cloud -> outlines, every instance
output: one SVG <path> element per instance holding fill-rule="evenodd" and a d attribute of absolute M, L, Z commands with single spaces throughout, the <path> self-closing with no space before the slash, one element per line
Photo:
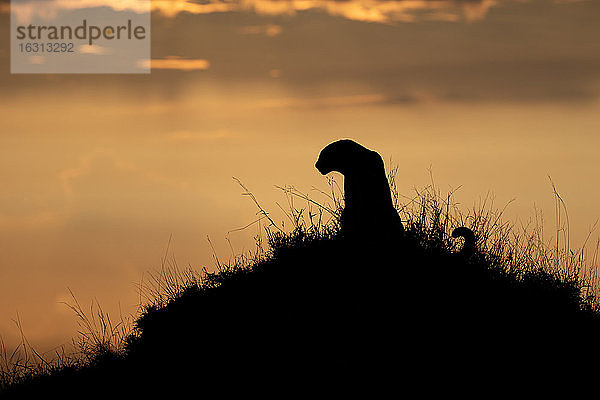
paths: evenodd
<path fill-rule="evenodd" d="M 153 42 L 152 68 L 176 71 L 199 71 L 203 73 L 158 73 L 146 78 L 143 86 L 128 76 L 99 76 L 93 80 L 83 77 L 49 77 L 33 75 L 21 80 L 10 79 L 6 72 L 1 97 L 7 99 L 27 88 L 52 92 L 69 78 L 86 90 L 121 90 L 141 104 L 151 103 L 155 95 L 172 100 L 188 95 L 188 89 L 197 85 L 222 93 L 261 87 L 255 94 L 262 100 L 268 97 L 267 107 L 276 108 L 286 104 L 294 108 L 310 108 L 323 101 L 326 108 L 345 96 L 380 94 L 379 102 L 408 105 L 420 102 L 529 102 L 552 101 L 577 102 L 595 100 L 600 94 L 600 59 L 596 42 L 589 39 L 600 35 L 600 27 L 594 19 L 600 9 L 600 2 L 587 1 L 569 6 L 548 1 L 523 2 L 499 0 L 498 5 L 506 6 L 505 12 L 489 14 L 485 22 L 472 24 L 442 23 L 384 25 L 373 23 L 351 23 L 325 13 L 299 13 L 296 18 L 266 18 L 256 13 L 233 12 L 215 16 L 181 14 L 175 23 L 165 16 L 153 15 L 153 33 L 168 40 Z M 176 106 L 150 105 L 140 107 L 140 113 L 177 112 Z M 474 13 L 484 2 L 454 2 L 455 8 Z M 375 100 L 350 96 L 342 101 L 373 104 Z M 435 19 L 453 19 L 452 15 L 437 7 Z M 278 31 L 270 25 L 282 27 L 284 33 L 271 37 L 266 33 Z M 0 47 L 10 48 L 8 37 L 0 38 Z M 116 108 L 111 115 L 126 112 Z M 169 57 L 170 53 L 187 57 Z"/>
<path fill-rule="evenodd" d="M 269 99 L 256 102 L 256 106 L 260 108 L 326 108 L 339 107 L 362 106 L 366 105 L 387 103 L 388 99 L 384 95 L 376 93 L 366 94 L 322 97 L 302 98 L 292 97 Z"/>
<path fill-rule="evenodd" d="M 79 52 L 83 54 L 104 55 L 109 54 L 111 53 L 111 49 L 109 48 L 97 45 L 93 45 L 85 44 L 87 45 L 83 45 L 79 46 Z"/>
<path fill-rule="evenodd" d="M 238 5 L 236 1 L 227 1 L 209 0 L 201 2 L 194 2 L 186 0 L 152 0 L 152 11 L 158 11 L 167 16 L 173 17 L 180 13 L 185 12 L 193 14 L 208 14 L 234 11 L 238 9 Z"/>
<path fill-rule="evenodd" d="M 24 24 L 29 23 L 32 19 L 51 20 L 55 18 L 61 12 L 65 10 L 69 11 L 103 7 L 108 7 L 118 12 L 125 11 L 141 14 L 142 13 L 147 13 L 151 11 L 150 2 L 147 0 L 79 0 L 75 1 L 71 0 L 21 0 L 21 1 L 9 4 L 6 3 L 1 5 L 0 11 L 8 13 L 12 11 L 18 21 Z"/>
<path fill-rule="evenodd" d="M 240 34 L 255 35 L 264 35 L 270 37 L 274 37 L 279 35 L 284 30 L 280 25 L 270 24 L 266 24 L 264 25 L 255 25 L 245 26 L 239 29 Z"/>
<path fill-rule="evenodd" d="M 487 13 L 490 8 L 496 5 L 496 0 L 478 0 L 472 1 L 450 0 L 435 0 L 431 1 L 423 0 L 391 1 L 369 0 L 357 0 L 345 1 L 325 0 L 322 6 L 329 14 L 343 17 L 352 20 L 383 23 L 404 22 L 411 22 L 421 19 L 439 19 L 450 21 L 466 20 L 471 21 L 482 19 Z"/>
<path fill-rule="evenodd" d="M 42 65 L 45 64 L 46 60 L 44 56 L 37 55 L 33 55 L 28 57 L 28 60 L 30 64 L 38 65 Z"/>
<path fill-rule="evenodd" d="M 208 14 L 230 12 L 248 12 L 271 16 L 294 15 L 301 11 L 315 10 L 324 12 L 330 15 L 358 21 L 382 23 L 408 22 L 424 19 L 451 21 L 467 20 L 471 21 L 483 19 L 488 11 L 502 0 L 225 0 L 207 0 L 200 2 L 189 0 L 152 0 L 151 9 L 169 17 L 174 17 L 181 13 L 200 14 Z M 41 7 L 39 1 L 23 3 L 16 11 L 20 19 L 27 19 L 33 12 L 39 16 L 48 15 L 61 9 L 72 10 L 99 7 L 110 7 L 117 11 L 147 12 L 150 2 L 146 0 L 46 0 Z M 2 3 L 2 10 L 8 13 L 8 4 Z"/>
<path fill-rule="evenodd" d="M 196 14 L 231 11 L 248 11 L 263 15 L 294 15 L 299 12 L 310 10 L 319 10 L 334 16 L 338 16 L 352 20 L 382 23 L 407 22 L 416 20 L 421 17 L 425 19 L 439 19 L 456 21 L 462 19 L 471 21 L 483 18 L 491 7 L 497 4 L 497 0 L 244 0 L 225 2 L 218 0 L 210 0 L 199 3 L 182 0 L 171 0 L 169 1 L 153 1 L 153 10 L 159 11 L 168 16 L 173 16 L 183 11 Z"/>
<path fill-rule="evenodd" d="M 170 56 L 162 59 L 142 60 L 138 62 L 139 66 L 145 68 L 149 66 L 154 70 L 159 69 L 187 71 L 202 70 L 208 70 L 210 67 L 210 62 L 203 59 L 187 59 L 175 56 Z"/>
<path fill-rule="evenodd" d="M 160 12 L 167 16 L 172 17 L 184 12 L 195 14 L 207 14 L 221 12 L 233 11 L 239 8 L 238 1 L 225 1 L 211 0 L 200 2 L 185 0 L 79 0 L 22 0 L 17 4 L 12 4 L 13 10 L 21 20 L 30 16 L 35 15 L 39 17 L 50 16 L 61 10 L 77 10 L 104 7 L 108 7 L 116 11 L 128 11 L 138 13 L 143 13 L 150 12 L 151 10 Z M 9 0 L 3 0 L 0 3 L 0 10 L 9 14 L 11 5 Z"/>
<path fill-rule="evenodd" d="M 429 20 L 452 22 L 466 21 L 470 22 L 484 19 L 492 8 L 514 2 L 526 3 L 530 0 L 206 0 L 200 1 L 192 0 L 45 0 L 23 0 L 22 4 L 12 5 L 19 21 L 28 21 L 32 15 L 42 18 L 52 17 L 58 10 L 73 10 L 100 7 L 109 7 L 116 11 L 127 11 L 139 13 L 154 11 L 171 18 L 183 13 L 196 14 L 210 14 L 231 12 L 250 13 L 266 16 L 292 16 L 304 11 L 314 10 L 350 20 L 388 24 Z M 10 13 L 10 0 L 0 0 L 0 13 Z M 590 0 L 554 0 L 554 3 L 565 4 L 586 2 Z"/>

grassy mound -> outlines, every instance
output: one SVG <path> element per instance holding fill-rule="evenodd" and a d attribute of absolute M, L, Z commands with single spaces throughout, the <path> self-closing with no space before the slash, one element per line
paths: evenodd
<path fill-rule="evenodd" d="M 406 223 L 406 237 L 400 242 L 388 245 L 346 243 L 332 226 L 297 225 L 291 233 L 276 232 L 269 235 L 269 252 L 250 260 L 220 266 L 219 272 L 187 275 L 173 271 L 167 286 L 177 288 L 146 307 L 121 350 L 102 345 L 92 349 L 87 363 L 46 369 L 42 374 L 30 374 L 4 389 L 4 397 L 18 397 L 55 394 L 61 397 L 101 396 L 220 395 L 271 391 L 286 397 L 301 391 L 306 394 L 368 387 L 370 393 L 391 388 L 396 394 L 413 389 L 444 392 L 450 387 L 470 387 L 473 381 L 513 387 L 522 375 L 530 382 L 558 374 L 564 379 L 580 372 L 578 365 L 597 356 L 596 346 L 589 346 L 584 338 L 600 334 L 600 319 L 594 299 L 583 295 L 584 284 L 577 274 L 542 268 L 539 248 L 532 253 L 527 246 L 511 247 L 504 230 L 489 222 L 495 218 L 473 219 L 480 251 L 468 256 L 461 255 L 448 233 L 452 221 L 444 207 L 423 200 Z"/>

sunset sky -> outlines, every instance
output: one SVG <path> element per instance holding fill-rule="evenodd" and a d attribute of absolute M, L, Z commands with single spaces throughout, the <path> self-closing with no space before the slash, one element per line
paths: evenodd
<path fill-rule="evenodd" d="M 0 0 L 0 336 L 9 346 L 18 342 L 18 332 L 13 321 L 18 314 L 28 340 L 42 352 L 70 341 L 76 330 L 75 315 L 63 304 L 71 288 L 83 305 L 95 298 L 113 316 L 135 314 L 139 299 L 136 287 L 145 272 L 158 268 L 172 234 L 171 252 L 181 266 L 215 268 L 209 237 L 222 261 L 232 255 L 225 234 L 256 220 L 256 209 L 231 176 L 239 178 L 279 222 L 285 219 L 276 202 L 285 207 L 286 199 L 276 185 L 291 185 L 321 201 L 328 182 L 313 166 L 320 149 L 336 138 L 353 138 L 398 165 L 398 188 L 403 195 L 429 183 L 429 167 L 441 191 L 461 186 L 455 198 L 466 211 L 492 191 L 499 209 L 514 198 L 506 214 L 509 220 L 528 221 L 536 207 L 542 210 L 549 228 L 553 227 L 552 177 L 568 207 L 573 245 L 579 246 L 600 214 L 600 163 L 600 2 L 592 0 L 330 0 L 152 1 L 151 75 L 10 75 L 10 2 Z M 229 235 L 235 254 L 252 249 L 257 225 Z M 87 5 L 120 7 L 136 1 L 86 0 Z"/>

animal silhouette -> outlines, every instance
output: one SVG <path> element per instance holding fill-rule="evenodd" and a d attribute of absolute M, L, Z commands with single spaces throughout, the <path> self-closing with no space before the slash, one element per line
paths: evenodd
<path fill-rule="evenodd" d="M 335 170 L 344 175 L 344 190 L 345 206 L 341 219 L 341 232 L 343 237 L 350 240 L 359 240 L 370 242 L 393 240 L 400 238 L 404 230 L 398 214 L 392 203 L 391 193 L 385 170 L 383 161 L 380 155 L 349 139 L 342 139 L 327 145 L 320 153 L 315 165 L 319 172 L 324 175 Z"/>
<path fill-rule="evenodd" d="M 471 229 L 464 227 L 458 227 L 453 230 L 452 235 L 453 238 L 464 237 L 464 243 L 463 247 L 460 252 L 461 255 L 468 257 L 472 255 L 476 250 L 476 241 L 474 233 Z"/>

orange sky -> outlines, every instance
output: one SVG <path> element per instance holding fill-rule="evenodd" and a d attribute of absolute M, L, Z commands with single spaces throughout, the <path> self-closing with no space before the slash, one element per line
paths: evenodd
<path fill-rule="evenodd" d="M 214 266 L 207 234 L 223 260 L 231 254 L 225 234 L 254 220 L 256 210 L 231 177 L 239 177 L 280 222 L 284 217 L 275 202 L 286 203 L 276 185 L 292 185 L 321 199 L 313 187 L 325 189 L 328 183 L 313 167 L 318 151 L 329 142 L 344 136 L 355 139 L 399 164 L 398 185 L 403 194 L 428 183 L 429 165 L 441 189 L 462 186 L 456 197 L 466 209 L 492 189 L 499 207 L 515 197 L 507 216 L 526 220 L 533 215 L 534 204 L 542 208 L 551 227 L 553 200 L 548 175 L 553 177 L 569 207 L 573 242 L 578 246 L 600 214 L 600 190 L 594 185 L 599 174 L 600 78 L 600 3 L 592 1 L 344 1 L 327 0 L 212 2 L 204 4 L 175 0 L 154 2 L 152 34 L 153 73 L 148 76 L 104 75 L 10 75 L 9 70 L 9 19 L 4 2 L 0 2 L 0 221 L 0 335 L 10 344 L 16 341 L 17 331 L 12 321 L 18 313 L 29 340 L 43 351 L 68 342 L 75 332 L 75 317 L 62 303 L 71 288 L 84 305 L 94 298 L 110 313 L 135 313 L 138 297 L 135 286 L 144 272 L 158 266 L 170 236 L 174 237 L 173 252 L 180 265 Z M 256 227 L 229 235 L 235 252 L 251 249 Z M 110 0 L 90 0 L 89 4 L 111 4 Z"/>

